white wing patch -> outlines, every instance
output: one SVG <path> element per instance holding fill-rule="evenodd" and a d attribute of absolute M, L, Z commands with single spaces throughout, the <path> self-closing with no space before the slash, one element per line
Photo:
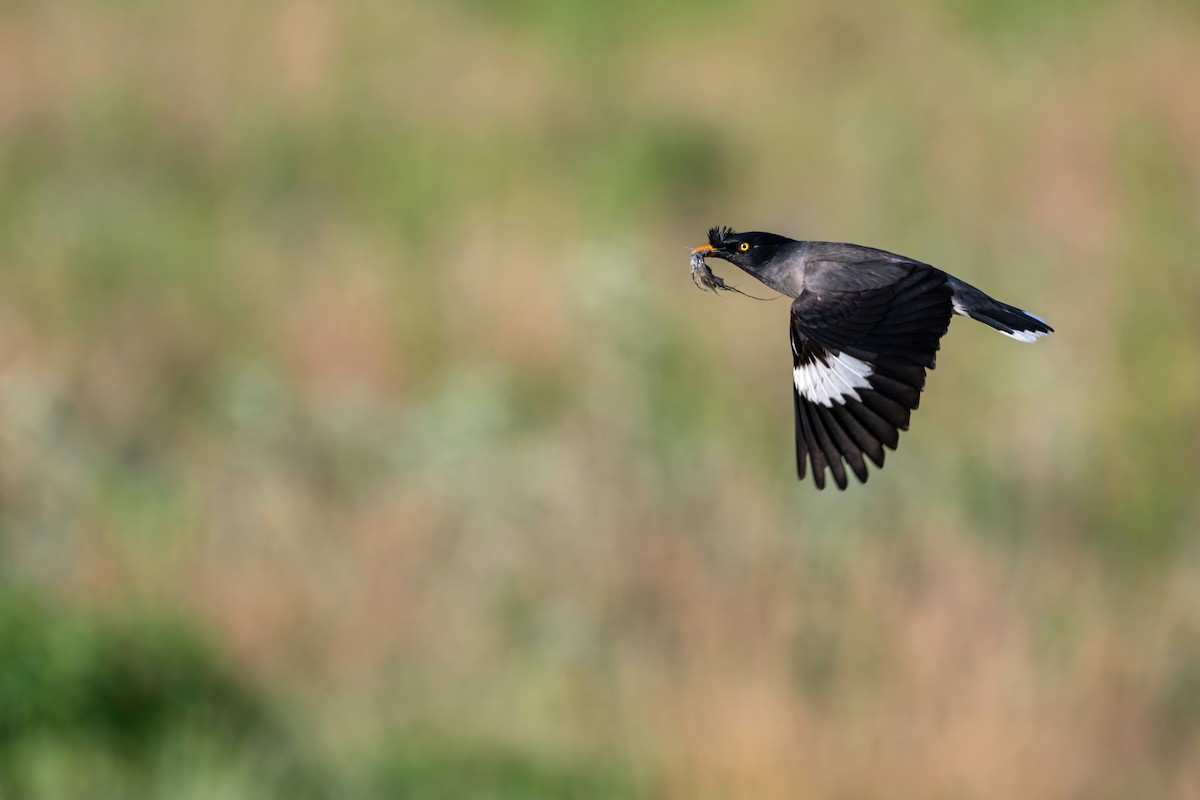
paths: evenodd
<path fill-rule="evenodd" d="M 818 356 L 794 369 L 795 386 L 800 395 L 811 402 L 830 407 L 835 403 L 843 405 L 848 397 L 861 402 L 857 389 L 871 389 L 868 377 L 873 373 L 871 364 L 843 353 L 826 353 L 824 362 Z"/>

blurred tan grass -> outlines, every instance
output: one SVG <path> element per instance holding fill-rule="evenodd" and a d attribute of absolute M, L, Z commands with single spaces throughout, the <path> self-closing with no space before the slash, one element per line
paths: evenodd
<path fill-rule="evenodd" d="M 1200 333 L 1196 323 L 1200 112 L 1200 24 L 1187 4 L 1102 4 L 1072 13 L 995 4 L 749 4 L 734 16 L 712 8 L 554 10 L 549 4 L 290 3 L 7 3 L 0 12 L 0 545 L 2 578 L 88 606 L 171 607 L 198 621 L 331 752 L 361 756 L 397 735 L 496 740 L 537 753 L 575 752 L 619 765 L 648 797 L 1193 795 L 1200 790 L 1196 478 L 1200 471 Z M 878 245 L 926 259 L 1050 319 L 1060 332 L 1031 349 L 956 322 L 903 447 L 865 489 L 821 496 L 792 480 L 783 303 L 718 302 L 690 288 L 685 251 L 713 223 Z"/>

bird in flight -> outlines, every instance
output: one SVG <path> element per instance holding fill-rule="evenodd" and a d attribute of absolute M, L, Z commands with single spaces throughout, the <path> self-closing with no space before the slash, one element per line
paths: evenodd
<path fill-rule="evenodd" d="M 793 298 L 790 323 L 797 471 L 802 481 L 810 465 L 817 489 L 825 489 L 827 469 L 840 490 L 848 485 L 847 467 L 862 483 L 868 479 L 866 460 L 883 467 L 885 446 L 895 451 L 900 430 L 907 430 L 912 411 L 917 408 L 928 370 L 934 368 L 936 352 L 954 314 L 971 317 L 1016 340 L 1029 343 L 1054 331 L 1042 318 L 996 300 L 972 286 L 928 264 L 885 251 L 853 244 L 795 240 L 767 232 L 735 232 L 727 227 L 713 227 L 708 234 L 708 242 L 692 251 L 692 278 L 703 288 L 737 291 L 710 270 L 704 259 L 711 256 L 728 261 L 774 290 Z"/>

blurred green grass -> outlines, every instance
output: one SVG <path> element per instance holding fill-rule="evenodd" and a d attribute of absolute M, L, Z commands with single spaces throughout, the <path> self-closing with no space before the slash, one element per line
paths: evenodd
<path fill-rule="evenodd" d="M 418 797 L 1191 796 L 1200 781 L 1197 560 L 1200 393 L 1199 250 L 1200 22 L 1192 3 L 739 4 L 400 3 L 55 2 L 0 5 L 0 569 L 0 720 L 5 720 L 0 797 L 197 795 Z M 783 301 L 716 300 L 693 290 L 683 260 L 711 223 L 880 246 L 927 260 L 1050 320 L 1059 332 L 1029 349 L 962 322 L 953 325 L 911 431 L 866 488 L 820 495 L 793 480 Z M 100 701 L 103 688 L 151 691 L 156 721 L 135 758 L 122 743 L 147 725 Z"/>

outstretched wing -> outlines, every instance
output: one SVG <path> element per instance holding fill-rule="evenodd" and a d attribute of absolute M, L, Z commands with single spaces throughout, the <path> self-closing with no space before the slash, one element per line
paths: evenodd
<path fill-rule="evenodd" d="M 818 490 L 825 487 L 825 470 L 829 468 L 839 489 L 847 488 L 847 464 L 861 482 L 867 481 L 866 458 L 882 468 L 885 448 L 896 449 L 899 431 L 908 429 L 911 412 L 917 408 L 928 368 L 933 369 L 941 338 L 947 331 L 952 312 L 951 290 L 944 273 L 926 265 L 915 265 L 889 284 L 862 290 L 803 292 L 793 301 L 791 312 L 791 343 L 794 356 L 794 396 L 798 474 L 802 480 L 810 464 Z"/>

